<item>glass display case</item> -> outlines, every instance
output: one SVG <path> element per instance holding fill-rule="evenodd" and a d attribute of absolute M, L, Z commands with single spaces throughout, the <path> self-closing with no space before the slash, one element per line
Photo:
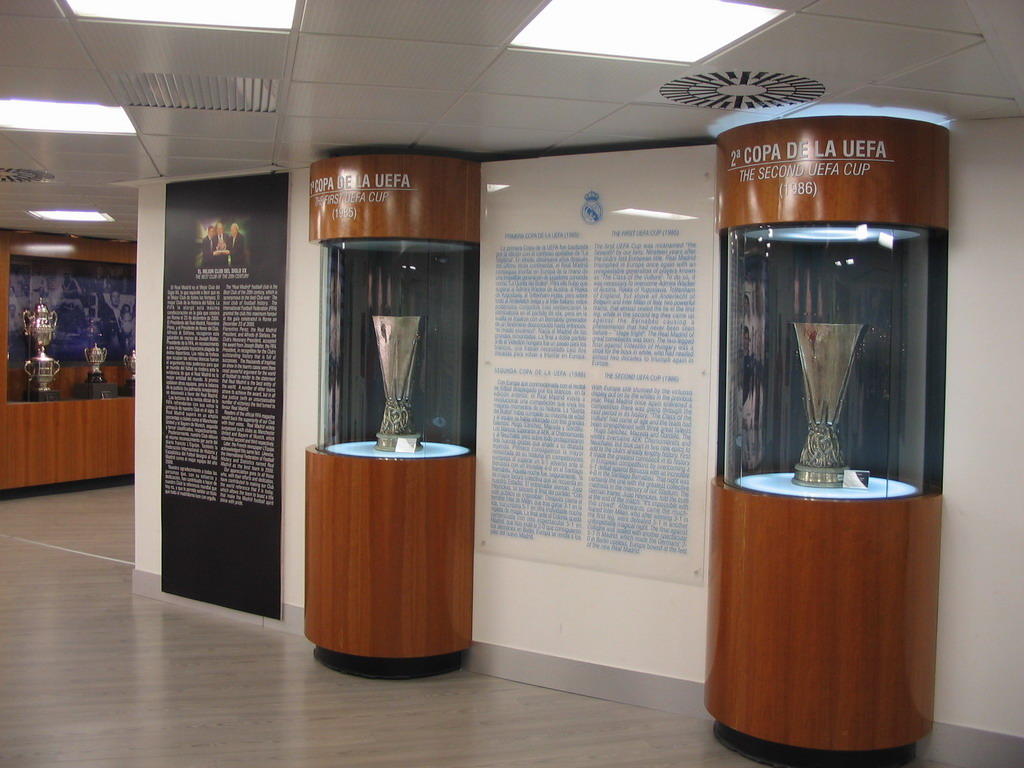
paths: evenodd
<path fill-rule="evenodd" d="M 941 486 L 946 250 L 946 230 L 906 226 L 834 222 L 736 226 L 723 233 L 728 275 L 724 326 L 726 338 L 723 428 L 724 477 L 728 485 L 753 491 L 818 498 L 863 499 L 914 495 Z"/>
<path fill-rule="evenodd" d="M 387 459 L 430 458 L 469 453 L 475 446 L 479 245 L 459 242 L 384 238 L 323 240 L 321 371 L 321 404 L 318 449 L 329 453 Z"/>

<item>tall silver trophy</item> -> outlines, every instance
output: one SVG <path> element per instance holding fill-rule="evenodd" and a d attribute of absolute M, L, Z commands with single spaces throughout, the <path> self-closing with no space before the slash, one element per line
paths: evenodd
<path fill-rule="evenodd" d="M 60 368 L 60 363 L 46 354 L 45 347 L 52 342 L 57 324 L 57 313 L 49 309 L 40 297 L 34 311 L 24 310 L 22 316 L 25 334 L 29 340 L 30 350 L 36 352 L 34 356 L 25 362 L 24 369 L 29 378 L 29 399 L 54 399 L 59 395 L 49 388 Z"/>
<path fill-rule="evenodd" d="M 421 435 L 414 426 L 410 399 L 416 350 L 419 339 L 420 316 L 373 316 L 372 320 L 376 339 L 386 402 L 382 421 L 377 436 L 376 450 L 393 452 L 398 451 L 416 451 L 421 449 L 420 439 Z"/>
<path fill-rule="evenodd" d="M 854 355 L 866 325 L 860 324 L 793 323 L 803 376 L 805 409 L 808 423 L 808 433 L 799 461 L 795 466 L 794 484 L 813 487 L 842 487 L 844 474 L 848 468 L 836 428 L 843 406 L 852 368 Z"/>

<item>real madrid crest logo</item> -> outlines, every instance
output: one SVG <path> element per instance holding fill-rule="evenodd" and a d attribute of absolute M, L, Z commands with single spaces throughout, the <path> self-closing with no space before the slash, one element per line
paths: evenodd
<path fill-rule="evenodd" d="M 599 194 L 593 190 L 584 195 L 584 203 L 580 212 L 581 218 L 585 224 L 597 224 L 603 217 L 603 209 L 599 201 Z"/>

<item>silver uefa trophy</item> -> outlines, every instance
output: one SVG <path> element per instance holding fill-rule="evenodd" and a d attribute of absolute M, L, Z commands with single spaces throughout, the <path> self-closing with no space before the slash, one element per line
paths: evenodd
<path fill-rule="evenodd" d="M 393 452 L 399 449 L 400 439 L 406 449 L 414 451 L 421 449 L 420 440 L 421 434 L 415 430 L 410 401 L 415 354 L 419 339 L 420 316 L 372 316 L 382 375 L 386 402 L 382 421 L 377 436 L 376 450 Z"/>
<path fill-rule="evenodd" d="M 25 335 L 29 338 L 29 346 L 37 353 L 24 363 L 24 369 L 29 378 L 29 399 L 43 399 L 42 393 L 52 393 L 50 386 L 60 369 L 59 362 L 48 356 L 45 351 L 45 347 L 52 342 L 57 324 L 57 313 L 49 309 L 40 297 L 34 311 L 24 310 L 22 315 Z"/>
<path fill-rule="evenodd" d="M 815 487 L 842 487 L 844 473 L 848 468 L 836 427 L 844 402 L 854 355 L 866 325 L 860 324 L 793 323 L 803 376 L 805 409 L 808 423 L 808 433 L 799 461 L 795 466 L 794 484 Z"/>
<path fill-rule="evenodd" d="M 84 349 L 84 355 L 85 359 L 90 365 L 90 370 L 85 383 L 105 383 L 106 380 L 100 366 L 106 361 L 107 355 L 107 349 L 98 347 L 98 343 L 94 343 L 93 347 Z"/>

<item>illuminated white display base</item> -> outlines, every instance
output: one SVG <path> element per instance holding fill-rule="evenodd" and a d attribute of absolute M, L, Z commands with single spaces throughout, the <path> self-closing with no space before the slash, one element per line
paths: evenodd
<path fill-rule="evenodd" d="M 740 488 L 752 491 L 805 498 L 856 500 L 905 497 L 915 495 L 921 492 L 915 487 L 905 482 L 872 477 L 868 479 L 867 489 L 835 488 L 814 488 L 793 484 L 793 472 L 750 475 L 739 478 L 734 483 Z"/>
<path fill-rule="evenodd" d="M 463 455 L 469 453 L 469 449 L 458 445 L 428 442 L 421 443 L 423 449 L 413 452 L 391 451 L 379 451 L 375 449 L 376 441 L 362 441 L 336 444 L 328 446 L 323 450 L 327 452 L 346 456 L 385 459 L 406 459 L 443 458 Z"/>

